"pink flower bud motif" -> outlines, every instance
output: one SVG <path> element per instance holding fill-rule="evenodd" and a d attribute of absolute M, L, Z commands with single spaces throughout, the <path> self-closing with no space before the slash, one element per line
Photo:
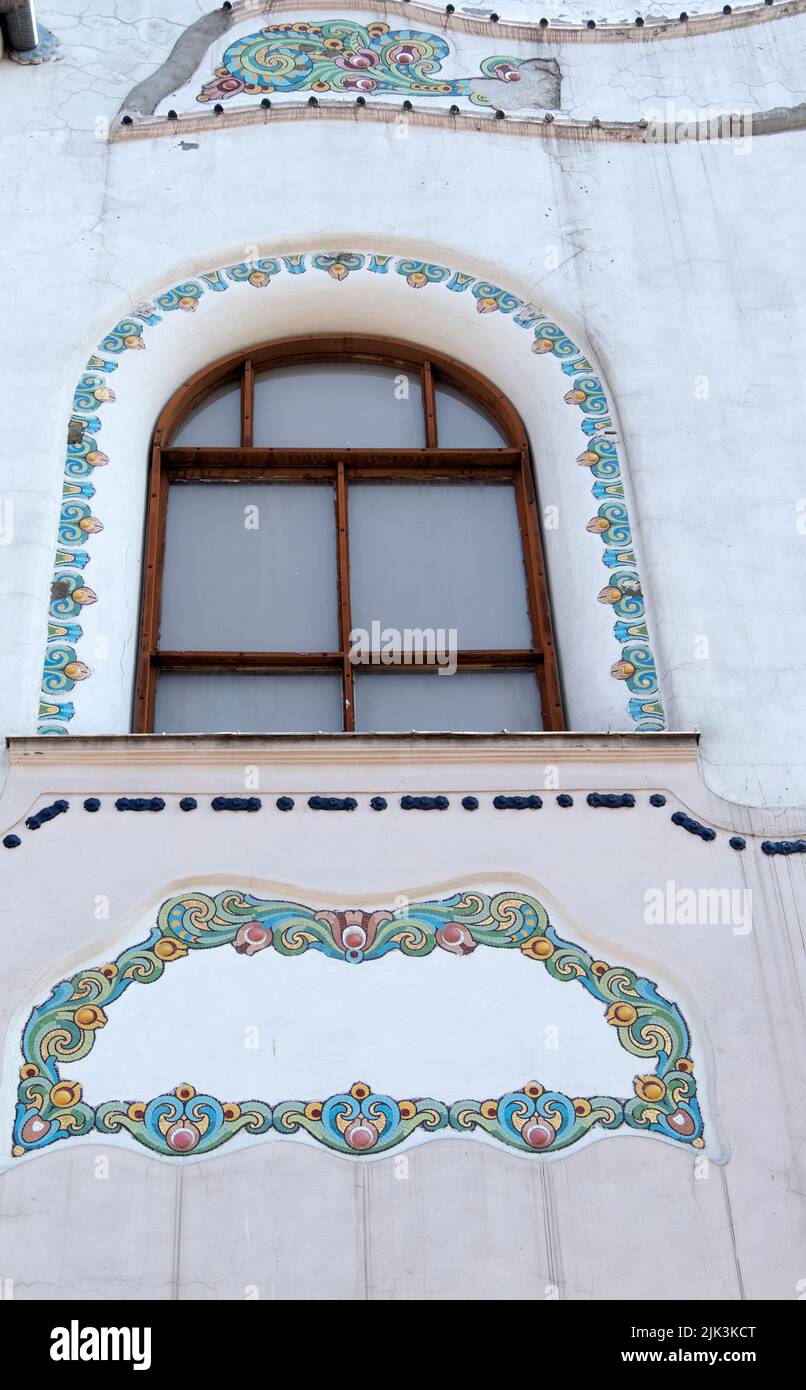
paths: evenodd
<path fill-rule="evenodd" d="M 555 1132 L 551 1124 L 540 1116 L 533 1116 L 525 1122 L 520 1132 L 520 1136 L 523 1142 L 532 1148 L 539 1149 L 548 1147 L 552 1142 L 555 1136 Z"/>
<path fill-rule="evenodd" d="M 241 923 L 233 942 L 234 949 L 240 954 L 253 955 L 271 945 L 272 939 L 272 930 L 259 921 Z"/>
<path fill-rule="evenodd" d="M 344 89 L 349 90 L 354 90 L 362 92 L 371 92 L 375 90 L 378 84 L 374 78 L 367 76 L 346 76 L 343 82 Z"/>
<path fill-rule="evenodd" d="M 452 921 L 437 930 L 435 934 L 435 939 L 438 946 L 447 951 L 459 955 L 466 955 L 475 950 L 477 945 L 467 928 L 458 922 Z"/>
<path fill-rule="evenodd" d="M 334 59 L 337 65 L 349 69 L 365 69 L 377 65 L 380 60 L 379 54 L 364 48 L 352 53 L 347 53 Z"/>
<path fill-rule="evenodd" d="M 165 1136 L 166 1144 L 174 1151 L 180 1153 L 189 1152 L 196 1147 L 201 1137 L 200 1130 L 194 1124 L 187 1120 L 181 1120 L 170 1126 Z"/>
<path fill-rule="evenodd" d="M 370 1121 L 362 1116 L 352 1121 L 346 1128 L 344 1132 L 344 1138 L 347 1144 L 354 1150 L 365 1151 L 373 1147 L 377 1143 L 379 1136 L 379 1129 Z"/>
<path fill-rule="evenodd" d="M 377 911 L 371 914 L 358 909 L 348 909 L 340 912 L 330 911 L 321 911 L 316 914 L 315 920 L 327 924 L 331 929 L 335 945 L 339 951 L 343 951 L 346 959 L 352 963 L 359 963 L 372 947 L 380 925 L 392 919 L 392 913 L 385 911 Z"/>

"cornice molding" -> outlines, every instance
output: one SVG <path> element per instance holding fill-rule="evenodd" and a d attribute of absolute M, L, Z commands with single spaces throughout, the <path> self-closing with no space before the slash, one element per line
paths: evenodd
<path fill-rule="evenodd" d="M 234 761 L 277 766 L 322 765 L 440 764 L 554 762 L 646 763 L 656 761 L 697 764 L 698 733 L 619 734 L 537 733 L 525 735 L 420 734 L 392 736 L 380 734 L 255 735 L 241 734 L 209 735 L 129 735 L 7 738 L 11 765 L 20 768 L 67 766 L 231 766 Z"/>

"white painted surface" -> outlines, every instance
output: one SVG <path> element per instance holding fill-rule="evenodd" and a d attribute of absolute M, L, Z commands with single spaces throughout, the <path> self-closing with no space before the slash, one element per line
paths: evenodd
<path fill-rule="evenodd" d="M 1 582 L 11 608 L 0 670 L 5 729 L 21 733 L 34 727 L 68 410 L 73 385 L 102 332 L 133 304 L 187 273 L 230 262 L 254 245 L 266 250 L 368 245 L 462 266 L 534 299 L 595 353 L 615 405 L 669 726 L 701 728 L 704 774 L 714 788 L 737 801 L 790 805 L 806 800 L 806 620 L 800 598 L 805 539 L 797 531 L 800 478 L 796 381 L 806 365 L 806 347 L 795 331 L 792 306 L 805 291 L 798 218 L 799 134 L 758 138 L 743 158 L 726 146 L 649 147 L 554 143 L 412 127 L 403 141 L 394 129 L 317 122 L 204 133 L 185 143 L 170 138 L 109 147 L 95 135 L 96 123 L 162 60 L 196 6 L 176 3 L 170 23 L 149 17 L 145 3 L 129 22 L 90 16 L 68 0 L 41 19 L 62 34 L 65 60 L 33 70 L 6 65 L 0 97 L 4 198 L 17 212 L 4 226 L 4 246 L 14 271 L 6 287 L 3 352 L 8 365 L 4 446 L 15 504 L 15 545 L 0 547 Z M 578 431 L 570 410 L 561 426 L 506 354 L 506 325 L 448 316 L 447 306 L 401 289 L 400 309 L 355 300 L 351 281 L 319 289 L 318 303 L 292 309 L 300 326 L 376 327 L 380 311 L 389 329 L 453 347 L 497 378 L 528 413 L 544 499 L 561 504 L 575 491 L 562 532 L 546 535 L 571 723 L 619 726 L 624 692 L 606 677 L 600 689 L 598 644 L 613 646 L 589 585 L 604 578 L 595 541 L 577 527 L 587 500 L 558 430 Z M 114 572 L 119 597 L 84 611 L 90 635 L 110 638 L 109 673 L 95 660 L 92 729 L 127 728 L 137 601 L 146 442 L 159 404 L 186 373 L 239 337 L 233 329 L 190 347 L 191 324 L 171 324 L 172 374 L 141 388 L 138 432 L 98 480 L 97 513 L 110 531 L 95 540 L 88 580 L 100 593 Z M 699 39 L 688 72 L 704 83 L 737 63 L 738 48 L 772 67 L 797 100 L 801 21 L 796 18 Z M 263 299 L 237 286 L 226 296 L 263 320 L 243 325 L 243 337 L 269 336 L 292 312 L 274 286 Z M 646 92 L 692 104 L 679 70 L 686 39 L 651 45 L 658 81 Z M 593 75 L 614 51 L 609 44 L 569 46 Z M 709 399 L 694 395 L 701 377 L 708 377 Z M 645 50 L 629 48 L 629 67 Z"/>
<path fill-rule="evenodd" d="M 354 967 L 310 950 L 300 958 L 285 958 L 270 949 L 250 958 L 227 946 L 190 955 L 179 971 L 167 971 L 157 987 L 130 987 L 110 1011 L 113 1025 L 73 1071 L 93 1100 L 153 1097 L 190 1078 L 198 1091 L 236 1099 L 317 1099 L 348 1090 L 355 1081 L 365 1080 L 375 1092 L 396 1096 L 430 1096 L 445 1100 L 502 1095 L 536 1078 L 545 1088 L 573 1095 L 631 1096 L 637 1060 L 622 1049 L 601 1008 L 583 989 L 552 981 L 543 968 L 514 951 L 480 947 L 468 958 L 437 950 L 421 962 L 395 953 Z M 153 916 L 134 937 L 142 941 L 148 933 Z M 656 1058 L 640 1065 L 652 1072 Z"/>
<path fill-rule="evenodd" d="M 315 903 L 373 908 L 398 896 L 439 896 L 469 882 L 516 885 L 540 897 L 561 932 L 607 960 L 640 968 L 679 1004 L 691 1027 L 698 1086 L 714 1155 L 701 1180 L 690 1151 L 643 1136 L 608 1135 L 545 1166 L 457 1138 L 428 1140 L 411 1152 L 408 1182 L 395 1178 L 395 1156 L 376 1161 L 378 1176 L 296 1141 L 232 1150 L 187 1165 L 180 1185 L 168 1160 L 158 1165 L 126 1145 L 84 1142 L 16 1163 L 0 1178 L 0 1232 L 18 1281 L 37 1297 L 43 1284 L 98 1297 L 98 1267 L 108 1270 L 105 1297 L 150 1291 L 182 1257 L 176 1296 L 230 1296 L 240 1284 L 274 1282 L 275 1292 L 314 1285 L 326 1296 L 450 1296 L 480 1288 L 510 1256 L 500 1289 L 518 1274 L 522 1295 L 541 1297 L 548 1260 L 559 1273 L 563 1298 L 625 1297 L 791 1297 L 799 1279 L 804 1213 L 796 1185 L 803 1144 L 801 963 L 795 952 L 798 902 L 804 899 L 803 864 L 770 860 L 758 848 L 771 826 L 793 836 L 802 827 L 784 817 L 741 815 L 749 849 L 738 855 L 726 843 L 735 812 L 708 793 L 698 779 L 692 751 L 657 744 L 635 752 L 543 742 L 480 740 L 472 764 L 460 745 L 417 741 L 405 753 L 394 742 L 341 744 L 152 740 L 132 746 L 125 764 L 110 746 L 50 743 L 46 767 L 34 752 L 15 767 L 4 802 L 10 819 L 62 794 L 72 807 L 0 860 L 5 875 L 14 864 L 14 898 L 4 897 L 6 933 L 15 939 L 3 976 L 3 1137 L 19 1059 L 19 1022 L 26 1003 L 87 959 L 106 960 L 164 897 L 196 882 L 222 888 L 235 881 L 258 895 L 270 885 Z M 672 876 L 680 888 L 752 887 L 753 928 L 742 936 L 728 926 L 646 923 L 644 893 Z M 53 1209 L 100 1223 L 93 1268 L 74 1269 L 71 1245 L 61 1254 L 44 1219 Z M 560 768 L 560 786 L 575 795 L 575 807 L 562 810 L 547 793 L 541 812 L 494 812 L 492 792 L 541 787 L 546 764 Z M 616 1276 L 595 1235 L 603 1211 L 622 1228 L 641 1219 L 656 1233 L 651 1258 L 640 1240 Z M 212 812 L 210 794 L 242 788 L 244 766 L 255 767 L 264 809 L 255 815 Z M 299 804 L 313 790 L 356 794 L 361 804 L 350 815 L 316 813 Z M 608 811 L 585 806 L 586 787 L 633 788 L 636 809 Z M 443 813 L 403 813 L 394 797 L 444 788 L 452 805 Z M 111 803 L 122 792 L 163 795 L 169 806 L 159 815 L 116 813 Z M 670 822 L 671 808 L 681 807 L 718 831 L 710 845 Z M 351 1251 L 368 1220 L 372 1228 L 373 1266 L 357 1274 Z M 142 992 L 180 989 L 190 957 Z M 267 1221 L 261 1204 L 266 1186 L 285 1195 Z M 294 794 L 299 806 L 285 816 L 272 805 L 280 791 Z M 197 795 L 199 810 L 183 815 L 175 804 L 180 793 Z M 89 816 L 79 803 L 92 792 L 103 799 L 103 810 Z M 382 789 L 391 805 L 376 815 L 365 802 Z M 211 978 L 230 950 L 223 946 L 205 961 Z M 95 1048 L 113 1047 L 114 1010 Z M 459 804 L 465 792 L 479 796 L 481 809 L 469 815 Z M 109 1187 L 94 1176 L 101 1155 L 110 1158 Z M 376 979 L 377 962 L 351 971 L 359 981 Z M 99 893 L 109 897 L 109 920 L 95 918 Z M 204 1190 L 210 1214 L 199 1228 L 196 1211 Z M 254 979 L 259 957 L 234 962 Z M 778 1050 L 785 1035 L 791 1064 L 779 1068 Z M 648 794 L 665 792 L 667 807 L 649 806 Z M 131 1208 L 143 1207 L 136 1235 L 131 1235 Z M 555 985 L 561 1007 L 575 986 Z M 476 968 L 477 956 L 445 965 Z M 599 1025 L 585 1041 L 591 1058 Z M 432 960 L 410 963 L 427 974 Z M 218 1015 L 209 1031 L 223 1037 Z"/>
<path fill-rule="evenodd" d="M 743 154 L 710 143 L 675 148 L 514 138 L 488 133 L 306 121 L 107 146 L 108 123 L 132 86 L 150 75 L 204 4 L 173 0 L 166 20 L 149 0 L 132 0 L 122 18 L 61 0 L 38 11 L 63 42 L 63 62 L 32 69 L 2 63 L 0 177 L 7 262 L 0 344 L 5 370 L 2 455 L 14 508 L 14 543 L 0 546 L 0 589 L 7 617 L 0 668 L 3 731 L 28 734 L 34 726 L 72 386 L 103 332 L 134 304 L 187 275 L 258 253 L 362 246 L 463 267 L 540 304 L 594 355 L 614 403 L 669 726 L 701 728 L 701 772 L 630 762 L 623 747 L 563 768 L 559 789 L 634 788 L 645 798 L 636 812 L 544 809 L 540 818 L 450 811 L 441 816 L 281 817 L 221 817 L 202 807 L 192 818 L 71 813 L 0 854 L 4 942 L 2 1005 L 4 1098 L 15 1088 L 20 1010 L 67 969 L 111 944 L 165 891 L 215 875 L 255 883 L 273 879 L 354 903 L 495 874 L 537 885 L 579 939 L 654 973 L 691 1017 L 707 1112 L 729 1161 L 700 1181 L 689 1156 L 668 1144 L 615 1136 L 543 1166 L 464 1140 L 427 1142 L 412 1155 L 409 1182 L 396 1179 L 393 1157 L 365 1168 L 299 1144 L 254 1146 L 176 1171 L 130 1149 L 82 1144 L 20 1163 L 0 1179 L 0 1244 L 18 1297 L 238 1297 L 253 1283 L 264 1297 L 427 1298 L 544 1295 L 556 1279 L 564 1298 L 794 1298 L 802 1275 L 803 1220 L 803 857 L 763 857 L 760 839 L 802 836 L 806 783 L 806 637 L 800 405 L 806 342 L 795 311 L 806 290 L 801 244 L 804 171 L 801 133 L 755 138 Z M 498 315 L 467 317 L 461 305 L 401 288 L 383 300 L 320 275 L 310 300 L 233 286 L 225 297 L 242 319 L 218 317 L 206 342 L 186 315 L 164 326 L 167 350 L 141 353 L 128 415 L 106 413 L 113 461 L 97 481 L 96 510 L 108 530 L 95 539 L 88 579 L 106 599 L 84 613 L 89 637 L 111 642 L 80 701 L 84 732 L 127 729 L 137 605 L 146 445 L 157 412 L 177 383 L 219 352 L 299 326 L 396 332 L 457 354 L 498 381 L 528 418 L 543 501 L 561 505 L 562 529 L 546 541 L 571 722 L 619 725 L 623 691 L 599 677 L 606 630 L 590 586 L 607 578 L 583 523 L 595 508 L 575 469 L 579 424 L 542 388 L 550 363 L 516 360 Z M 803 101 L 804 19 L 796 18 L 669 42 L 540 46 L 561 63 L 567 113 L 635 120 L 652 107 L 677 117 L 720 102 L 756 110 Z M 339 764 L 317 747 L 306 767 L 270 756 L 261 795 L 533 791 L 539 765 L 486 754 L 365 766 L 351 748 Z M 241 759 L 136 764 L 128 747 L 94 763 L 14 772 L 3 798 L 3 833 L 56 796 L 243 791 Z M 644 892 L 672 880 L 690 888 L 753 887 L 754 930 L 645 925 Z M 668 822 L 672 804 L 719 828 L 713 847 Z M 615 1274 L 607 1230 L 644 1232 Z M 91 1230 L 93 1259 L 77 1262 L 69 1231 Z M 744 856 L 727 847 L 728 829 L 749 835 Z M 111 900 L 106 927 L 92 916 L 99 893 Z M 674 798 L 662 812 L 644 804 L 654 789 Z M 96 1181 L 98 1155 L 110 1157 L 109 1181 Z M 539 11 L 512 0 L 512 13 L 533 20 Z"/>

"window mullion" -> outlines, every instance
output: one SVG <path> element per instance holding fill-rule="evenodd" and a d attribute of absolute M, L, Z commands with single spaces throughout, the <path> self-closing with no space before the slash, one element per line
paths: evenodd
<path fill-rule="evenodd" d="M 241 448 L 251 448 L 253 443 L 254 385 L 254 373 L 252 360 L 248 358 L 244 360 L 241 384 Z"/>
<path fill-rule="evenodd" d="M 422 364 L 422 391 L 425 422 L 425 440 L 427 448 L 438 448 L 438 442 L 436 408 L 433 374 L 430 361 L 426 359 Z"/>
<path fill-rule="evenodd" d="M 344 732 L 354 732 L 355 726 L 354 675 L 350 655 L 352 623 L 351 614 L 347 490 L 344 462 L 340 459 L 337 464 L 335 506 L 336 510 L 340 648 L 342 653 L 342 683 Z"/>
<path fill-rule="evenodd" d="M 157 674 L 153 654 L 158 644 L 162 595 L 162 584 L 168 497 L 168 477 L 161 465 L 161 447 L 156 441 L 152 450 L 151 471 L 147 512 L 147 538 L 143 587 L 139 673 L 135 702 L 134 722 L 136 731 L 147 732 L 153 729 Z"/>

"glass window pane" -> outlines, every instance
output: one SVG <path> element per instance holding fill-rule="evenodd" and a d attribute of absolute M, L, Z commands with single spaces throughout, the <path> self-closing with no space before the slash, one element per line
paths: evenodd
<path fill-rule="evenodd" d="M 527 671 L 458 671 L 452 675 L 441 675 L 435 672 L 370 673 L 357 670 L 355 679 L 356 729 L 362 732 L 454 731 L 463 732 L 537 731 L 542 728 L 539 691 L 534 673 Z"/>
<path fill-rule="evenodd" d="M 414 370 L 359 363 L 335 362 L 280 368 L 256 374 L 253 422 L 253 440 L 255 447 L 390 447 L 423 448 L 425 443 L 420 374 Z"/>
<path fill-rule="evenodd" d="M 169 491 L 164 567 L 160 646 L 169 650 L 203 650 L 324 651 L 338 648 L 336 542 L 334 491 L 330 485 L 240 484 L 175 484 Z"/>
<path fill-rule="evenodd" d="M 439 446 L 445 448 L 494 448 L 507 447 L 508 442 L 492 419 L 472 400 L 451 387 L 437 382 L 435 388 L 437 415 L 437 434 Z"/>
<path fill-rule="evenodd" d="M 186 447 L 206 445 L 212 447 L 239 447 L 241 443 L 240 402 L 240 388 L 238 383 L 230 382 L 214 390 L 204 400 L 190 415 L 173 438 L 171 446 Z"/>
<path fill-rule="evenodd" d="M 457 648 L 530 648 L 531 640 L 521 539 L 514 490 L 510 485 L 421 483 L 381 484 L 350 484 L 348 503 L 353 627 L 372 632 L 373 621 L 383 628 L 455 628 Z"/>
<path fill-rule="evenodd" d="M 156 733 L 206 732 L 339 732 L 342 728 L 341 680 L 337 675 L 162 672 L 158 678 L 154 727 Z"/>

